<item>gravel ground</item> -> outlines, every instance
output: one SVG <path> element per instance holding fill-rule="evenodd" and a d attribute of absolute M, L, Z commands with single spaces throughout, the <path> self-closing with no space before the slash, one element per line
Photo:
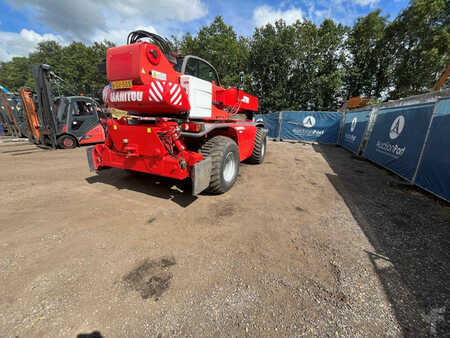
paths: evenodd
<path fill-rule="evenodd" d="M 396 177 L 370 163 L 353 158 L 348 152 L 338 147 L 270 142 L 265 164 L 256 166 L 242 164 L 237 184 L 225 195 L 192 197 L 186 183 L 111 169 L 97 174 L 89 172 L 84 149 L 47 151 L 2 137 L 0 143 L 0 300 L 0 337 L 93 335 L 98 337 L 151 336 L 440 336 L 449 335 L 450 207 L 421 192 L 401 185 Z"/>

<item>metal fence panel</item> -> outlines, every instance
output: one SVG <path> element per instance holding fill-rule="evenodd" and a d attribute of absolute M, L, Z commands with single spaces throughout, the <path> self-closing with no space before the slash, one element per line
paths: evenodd
<path fill-rule="evenodd" d="M 341 120 L 343 113 L 341 112 L 319 112 L 297 111 L 282 111 L 282 121 L 280 131 L 280 139 L 306 141 L 322 143 L 336 144 L 338 140 Z"/>
<path fill-rule="evenodd" d="M 264 121 L 265 125 L 268 130 L 268 137 L 271 138 L 277 138 L 279 137 L 279 133 L 280 113 L 278 112 L 270 112 L 266 114 L 260 114 L 256 115 L 254 120 L 257 122 L 260 121 Z"/>
<path fill-rule="evenodd" d="M 340 144 L 347 149 L 354 153 L 358 153 L 363 137 L 367 127 L 371 110 L 366 110 L 368 111 L 348 112 L 346 113 L 343 128 Z"/>
<path fill-rule="evenodd" d="M 422 159 L 415 182 L 419 186 L 429 191 L 450 202 L 450 98 L 438 101 L 431 125 L 425 145 Z"/>
<path fill-rule="evenodd" d="M 434 103 L 383 109 L 378 112 L 374 127 L 364 153 L 364 157 L 394 172 L 400 176 L 410 181 L 412 180 L 417 167 L 427 131 L 429 126 L 434 106 Z"/>

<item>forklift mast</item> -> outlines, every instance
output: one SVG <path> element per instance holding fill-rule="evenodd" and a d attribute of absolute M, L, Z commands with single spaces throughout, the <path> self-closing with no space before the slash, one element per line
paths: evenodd
<path fill-rule="evenodd" d="M 36 144 L 39 144 L 40 137 L 39 130 L 40 125 L 35 106 L 33 99 L 33 95 L 31 89 L 23 87 L 19 89 L 19 95 L 22 101 L 23 111 L 25 117 L 28 123 L 30 131 L 28 137 L 30 141 Z"/>
<path fill-rule="evenodd" d="M 56 149 L 57 147 L 57 132 L 58 124 L 57 124 L 55 108 L 53 104 L 53 95 L 51 90 L 50 81 L 51 72 L 50 71 L 50 66 L 42 63 L 41 65 L 32 67 L 33 76 L 35 81 L 35 88 L 37 96 L 38 106 L 37 112 L 40 123 L 39 129 L 40 143 Z"/>
<path fill-rule="evenodd" d="M 3 109 L 3 118 L 7 123 L 7 127 L 10 134 L 15 137 L 20 137 L 21 135 L 21 130 L 15 115 L 8 101 L 8 98 L 6 93 L 0 92 L 1 106 L 2 111 Z"/>

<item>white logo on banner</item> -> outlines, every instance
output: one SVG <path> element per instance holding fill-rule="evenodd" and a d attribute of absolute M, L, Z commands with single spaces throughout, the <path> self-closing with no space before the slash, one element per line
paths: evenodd
<path fill-rule="evenodd" d="M 308 116 L 304 118 L 303 122 L 303 126 L 307 128 L 311 128 L 315 126 L 316 122 L 315 118 L 312 116 Z"/>
<path fill-rule="evenodd" d="M 405 125 L 405 120 L 404 116 L 400 115 L 394 121 L 391 126 L 389 134 L 389 137 L 393 140 L 399 137 L 403 130 Z"/>
<path fill-rule="evenodd" d="M 358 117 L 354 117 L 351 123 L 350 131 L 353 133 L 356 127 L 358 119 L 356 118 Z"/>

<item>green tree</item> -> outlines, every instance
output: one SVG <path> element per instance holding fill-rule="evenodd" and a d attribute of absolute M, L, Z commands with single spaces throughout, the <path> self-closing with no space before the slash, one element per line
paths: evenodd
<path fill-rule="evenodd" d="M 450 15 L 449 2 L 445 0 L 411 0 L 410 4 L 387 28 L 384 42 L 389 53 L 390 58 L 389 63 L 393 65 L 390 98 L 394 99 L 427 92 L 435 83 L 449 58 L 450 32 Z"/>
<path fill-rule="evenodd" d="M 9 89 L 10 90 L 14 90 L 19 87 L 27 83 L 31 76 L 31 69 L 29 63 L 29 59 L 26 57 L 14 57 L 11 61 L 7 62 L 0 63 L 0 84 Z"/>
<path fill-rule="evenodd" d="M 293 25 L 287 25 L 282 21 L 278 21 L 273 25 L 269 24 L 264 27 L 256 29 L 251 41 L 249 63 L 251 78 L 252 90 L 260 99 L 260 106 L 262 111 L 290 109 L 291 110 L 304 110 L 308 109 L 321 110 L 337 109 L 342 93 L 344 52 L 342 43 L 346 28 L 341 25 L 337 25 L 331 20 L 326 20 L 318 27 L 310 21 L 298 22 Z"/>
<path fill-rule="evenodd" d="M 209 26 L 205 26 L 200 29 L 197 35 L 185 34 L 180 41 L 175 41 L 175 45 L 180 49 L 183 55 L 194 55 L 202 58 L 208 61 L 216 68 L 223 86 L 237 86 L 239 83 L 239 75 L 240 71 L 246 71 L 247 67 L 248 51 L 248 44 L 246 39 L 242 37 L 238 37 L 232 26 L 225 25 L 222 16 L 217 16 Z"/>
<path fill-rule="evenodd" d="M 296 31 L 294 26 L 286 25 L 285 21 L 279 20 L 274 25 L 270 24 L 263 27 L 255 29 L 253 36 L 250 42 L 249 65 L 251 91 L 259 98 L 260 111 L 272 111 L 293 108 L 293 89 L 289 85 L 292 78 L 295 57 L 296 43 Z"/>
<path fill-rule="evenodd" d="M 382 17 L 380 8 L 363 17 L 359 17 L 349 33 L 346 43 L 346 48 L 349 54 L 346 69 L 346 88 L 348 97 L 363 96 L 373 96 L 378 97 L 381 93 L 389 84 L 389 63 L 386 63 L 386 49 L 384 45 L 384 39 L 385 29 L 387 25 L 387 17 Z"/>
<path fill-rule="evenodd" d="M 314 61 L 312 69 L 316 69 L 311 84 L 313 90 L 312 101 L 309 102 L 307 108 L 315 110 L 335 110 L 339 106 L 342 99 L 342 89 L 344 77 L 344 69 L 345 57 L 343 41 L 347 28 L 340 24 L 336 25 L 331 19 L 326 19 L 320 26 L 317 31 L 317 40 L 314 51 L 317 56 Z"/>
<path fill-rule="evenodd" d="M 39 43 L 35 51 L 30 53 L 28 57 L 16 57 L 8 62 L 4 62 L 0 64 L 0 76 L 3 85 L 11 90 L 15 90 L 22 86 L 26 86 L 34 88 L 34 81 L 31 69 L 33 65 L 38 65 L 43 63 L 48 64 L 52 67 L 52 71 L 65 80 L 59 87 L 55 87 L 55 95 L 77 95 L 82 94 L 100 98 L 102 97 L 102 91 L 107 82 L 106 76 L 99 72 L 97 65 L 105 60 L 106 56 L 106 50 L 114 45 L 110 42 L 106 41 L 100 43 L 96 41 L 93 45 L 88 46 L 80 42 L 74 42 L 67 46 L 62 46 L 54 41 L 44 41 Z"/>

